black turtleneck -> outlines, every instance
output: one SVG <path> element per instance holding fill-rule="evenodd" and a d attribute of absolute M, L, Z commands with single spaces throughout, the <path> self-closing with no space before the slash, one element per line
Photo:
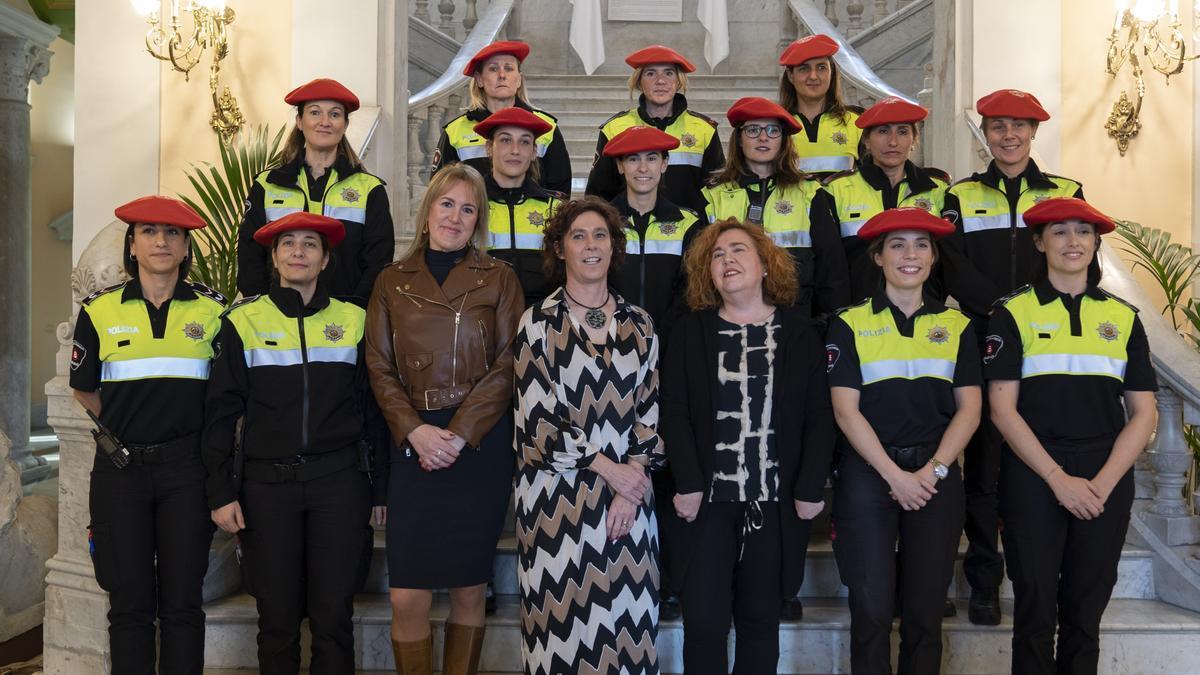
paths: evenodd
<path fill-rule="evenodd" d="M 443 284 L 451 271 L 464 257 L 469 247 L 464 247 L 454 251 L 439 251 L 427 246 L 425 253 L 425 262 L 431 274 L 439 285 Z"/>
<path fill-rule="evenodd" d="M 305 305 L 299 291 L 292 288 L 281 286 L 277 281 L 272 283 L 269 293 L 269 297 L 279 310 L 286 316 L 296 318 L 311 316 L 329 305 L 330 299 L 324 283 L 318 281 L 316 288 L 310 301 Z"/>

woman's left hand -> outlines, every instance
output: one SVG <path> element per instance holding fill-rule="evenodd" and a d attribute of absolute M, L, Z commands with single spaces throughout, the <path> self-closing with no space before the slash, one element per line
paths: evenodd
<path fill-rule="evenodd" d="M 629 533 L 637 517 L 637 504 L 623 497 L 619 494 L 614 494 L 608 509 L 606 523 L 608 536 L 611 541 L 615 541 Z"/>
<path fill-rule="evenodd" d="M 797 499 L 794 503 L 797 515 L 802 520 L 811 520 L 821 513 L 824 507 L 824 501 L 812 502 L 801 501 Z"/>
<path fill-rule="evenodd" d="M 374 506 L 372 510 L 372 518 L 375 525 L 386 525 L 387 507 L 385 506 Z"/>

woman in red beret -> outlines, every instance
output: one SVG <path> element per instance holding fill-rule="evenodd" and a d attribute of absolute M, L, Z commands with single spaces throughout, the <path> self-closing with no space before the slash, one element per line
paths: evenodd
<path fill-rule="evenodd" d="M 835 177 L 818 190 L 813 202 L 811 221 L 840 232 L 850 274 L 851 301 L 856 302 L 868 297 L 876 291 L 882 282 L 880 269 L 866 252 L 869 242 L 857 236 L 860 229 L 870 218 L 887 209 L 903 206 L 919 207 L 934 214 L 941 214 L 947 183 L 914 164 L 909 158 L 920 139 L 920 123 L 928 114 L 923 107 L 895 97 L 888 97 L 878 102 L 855 119 L 855 126 L 863 131 L 862 146 L 865 151 L 856 171 Z"/>
<path fill-rule="evenodd" d="M 539 303 L 552 290 L 543 273 L 541 250 L 544 227 L 564 198 L 563 194 L 548 190 L 538 183 L 538 167 L 536 163 L 536 139 L 549 131 L 551 124 L 539 116 L 521 108 L 511 107 L 497 112 L 474 126 L 474 133 L 485 140 L 487 155 L 491 160 L 489 171 L 484 177 L 488 200 L 489 216 L 487 220 L 488 246 L 489 254 L 509 264 L 518 274 L 527 307 Z"/>
<path fill-rule="evenodd" d="M 952 225 L 918 207 L 901 207 L 877 213 L 857 233 L 869 243 L 867 255 L 882 271 L 883 283 L 869 298 L 839 312 L 829 327 L 826 359 L 835 418 L 844 435 L 834 485 L 833 519 L 834 550 L 843 583 L 848 586 L 851 617 L 851 670 L 855 673 L 890 673 L 890 640 L 897 590 L 901 599 L 899 673 L 939 673 L 942 652 L 941 631 L 945 592 L 951 579 L 963 521 L 964 491 L 957 458 L 980 421 L 982 382 L 978 351 L 968 317 L 926 293 L 925 284 L 938 257 L 934 240 L 954 230 Z"/>
<path fill-rule="evenodd" d="M 347 673 L 354 672 L 353 597 L 365 580 L 373 538 L 370 522 L 372 503 L 382 503 L 380 485 L 372 495 L 369 449 L 364 443 L 364 415 L 369 398 L 363 349 L 365 311 L 355 304 L 332 298 L 320 274 L 333 260 L 331 253 L 345 238 L 345 226 L 337 219 L 299 210 L 273 221 L 255 233 L 254 242 L 269 252 L 274 269 L 270 292 L 236 302 L 221 319 L 220 346 L 208 387 L 203 442 L 212 520 L 223 530 L 238 536 L 244 583 L 259 609 L 258 664 L 261 673 L 297 674 L 300 669 L 300 624 L 307 616 L 311 638 L 310 672 Z"/>
<path fill-rule="evenodd" d="M 780 82 L 779 102 L 803 127 L 802 132 L 794 135 L 792 141 L 796 149 L 799 170 L 820 176 L 852 169 L 857 161 L 861 130 L 853 124 L 861 109 L 843 103 L 838 67 L 832 57 L 839 49 L 838 43 L 826 35 L 816 34 L 794 41 L 781 54 L 779 62 L 784 69 Z"/>
<path fill-rule="evenodd" d="M 1004 441 L 999 483 L 1003 549 L 1014 593 L 1014 611 L 1011 673 L 1094 673 L 1098 672 L 1100 621 L 1114 587 L 1135 491 L 1133 465 L 1145 447 L 1156 424 L 1156 380 L 1145 332 L 1135 307 L 1100 289 L 1099 237 L 1114 230 L 1113 221 L 1080 199 L 1051 198 L 1029 208 L 1023 215 L 1038 253 L 1034 283 L 1002 299 L 992 311 L 983 359 L 992 418 Z"/>
<path fill-rule="evenodd" d="M 818 316 L 830 313 L 849 303 L 849 284 L 844 252 L 836 228 L 811 224 L 810 213 L 813 198 L 820 185 L 796 167 L 796 150 L 789 137 L 801 131 L 801 125 L 780 106 L 763 98 L 749 97 L 737 100 L 726 114 L 735 132 L 730 137 L 728 158 L 724 168 L 703 190 L 708 222 L 732 218 L 762 226 L 775 243 L 789 252 L 795 259 L 800 290 L 797 303 L 806 315 Z"/>
<path fill-rule="evenodd" d="M 237 287 L 244 298 L 269 292 L 273 269 L 267 249 L 254 243 L 256 231 L 287 214 L 301 212 L 321 214 L 341 220 L 346 235 L 343 244 L 332 252 L 331 262 L 321 275 L 329 294 L 344 298 L 364 307 L 377 274 L 394 257 L 394 233 L 388 197 L 382 180 L 367 172 L 345 136 L 350 114 L 359 108 L 359 98 L 336 80 L 319 78 L 297 88 L 285 96 L 285 102 L 296 107 L 296 120 L 281 152 L 279 164 L 257 175 L 249 195 L 239 234 Z"/>
<path fill-rule="evenodd" d="M 156 673 L 200 674 L 203 670 L 205 621 L 201 595 L 213 530 L 208 514 L 200 455 L 205 389 L 225 298 L 204 285 L 186 280 L 192 259 L 190 232 L 206 224 L 188 205 L 171 198 L 150 195 L 116 208 L 115 216 L 128 224 L 124 240 L 123 264 L 130 280 L 94 293 L 83 300 L 76 322 L 70 364 L 70 384 L 75 398 L 116 440 L 109 444 L 99 438 L 90 483 L 89 546 L 97 583 L 109 594 L 108 629 L 113 673 Z"/>
<path fill-rule="evenodd" d="M 1033 94 L 1013 89 L 1000 89 L 976 101 L 988 147 L 993 157 L 986 170 L 957 182 L 946 191 L 942 215 L 956 225 L 956 231 L 942 241 L 941 291 L 953 296 L 974 323 L 982 351 L 986 325 L 994 302 L 1034 281 L 1038 258 L 1031 234 L 1022 216 L 1034 203 L 1055 197 L 1084 197 L 1079 182 L 1044 172 L 1029 156 L 1039 125 L 1051 117 Z M 998 625 L 1001 620 L 999 589 L 1004 576 L 1003 561 L 998 546 L 997 486 L 1001 440 L 985 411 L 983 423 L 965 453 L 964 474 L 967 496 L 966 535 L 969 543 L 963 566 L 972 593 L 968 615 L 973 624 Z"/>
<path fill-rule="evenodd" d="M 628 82 L 630 92 L 639 94 L 637 107 L 618 112 L 601 125 L 593 167 L 588 178 L 586 193 L 611 201 L 621 193 L 624 186 L 614 158 L 604 153 L 605 145 L 623 131 L 634 126 L 650 126 L 663 131 L 679 140 L 679 146 L 672 152 L 660 193 L 675 205 L 703 212 L 704 200 L 700 193 L 709 177 L 723 166 L 724 158 L 715 120 L 689 109 L 685 94 L 687 90 L 687 73 L 694 72 L 695 66 L 675 50 L 661 45 L 653 45 L 631 53 L 625 60 L 634 70 Z"/>
<path fill-rule="evenodd" d="M 448 122 L 443 129 L 433 161 L 432 172 L 435 173 L 448 163 L 461 162 L 469 164 L 484 176 L 490 175 L 490 168 L 484 137 L 474 131 L 474 127 L 494 113 L 514 107 L 530 112 L 542 119 L 550 127 L 536 137 L 537 181 L 545 189 L 564 194 L 570 194 L 572 169 L 565 142 L 554 116 L 531 105 L 520 66 L 530 53 L 529 44 L 517 41 L 498 41 L 483 48 L 473 56 L 463 71 L 464 75 L 472 78 L 469 104 L 465 112 Z"/>

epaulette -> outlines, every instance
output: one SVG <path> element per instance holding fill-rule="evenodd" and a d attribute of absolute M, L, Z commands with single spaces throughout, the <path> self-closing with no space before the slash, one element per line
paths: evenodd
<path fill-rule="evenodd" d="M 97 299 L 101 296 L 110 292 L 123 289 L 129 280 L 126 280 L 96 291 L 90 294 L 81 300 L 79 304 L 86 306 Z"/>
<path fill-rule="evenodd" d="M 217 302 L 223 306 L 227 304 L 227 298 L 221 293 L 202 283 L 190 280 L 184 281 L 194 292 Z"/>
<path fill-rule="evenodd" d="M 715 120 L 702 113 L 696 112 L 689 109 L 687 112 L 692 115 L 706 122 L 715 128 L 720 124 Z"/>
<path fill-rule="evenodd" d="M 971 175 L 957 180 L 951 183 L 949 187 L 951 188 L 960 184 L 971 182 L 979 182 L 981 178 L 982 174 L 975 173 Z"/>
<path fill-rule="evenodd" d="M 993 307 L 1000 307 L 1007 303 L 1007 302 L 1028 291 L 1032 288 L 1032 284 L 1027 284 L 998 299 L 993 303 Z"/>
<path fill-rule="evenodd" d="M 699 214 L 694 210 L 688 207 L 680 206 L 676 206 L 680 211 L 686 214 L 689 214 L 695 218 L 699 219 Z"/>
<path fill-rule="evenodd" d="M 1139 312 L 1138 307 L 1118 296 L 1100 287 L 1099 291 L 1108 298 L 1117 302 L 1125 306 L 1135 313 L 1135 314 Z"/>
<path fill-rule="evenodd" d="M 631 110 L 624 110 L 616 113 L 605 120 L 599 126 L 602 130 L 606 125 L 615 120 L 629 113 Z"/>
<path fill-rule="evenodd" d="M 547 188 L 542 189 L 551 197 L 557 200 L 562 201 L 568 201 L 569 198 L 567 194 L 559 191 L 552 190 Z"/>
<path fill-rule="evenodd" d="M 531 111 L 540 115 L 543 115 L 549 118 L 557 125 L 558 122 L 557 117 L 546 111 L 536 108 L 531 107 Z"/>
<path fill-rule="evenodd" d="M 833 316 L 839 316 L 853 309 L 864 305 L 871 302 L 872 298 L 868 297 L 858 302 L 838 309 L 833 312 Z"/>
<path fill-rule="evenodd" d="M 222 318 L 230 314 L 235 309 L 253 302 L 263 296 L 260 294 L 247 297 L 243 297 L 242 299 L 236 301 L 227 308 L 222 314 Z"/>
<path fill-rule="evenodd" d="M 815 178 L 821 183 L 822 186 L 827 185 L 839 178 L 851 177 L 859 172 L 857 168 L 850 169 L 834 172 L 823 177 L 819 176 Z"/>

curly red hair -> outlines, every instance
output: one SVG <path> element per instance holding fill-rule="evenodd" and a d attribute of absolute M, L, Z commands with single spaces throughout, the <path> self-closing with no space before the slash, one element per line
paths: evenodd
<path fill-rule="evenodd" d="M 713 250 L 719 237 L 726 232 L 734 230 L 745 232 L 755 247 L 766 273 L 763 283 L 763 296 L 767 303 L 782 306 L 790 306 L 798 300 L 799 292 L 795 260 L 789 253 L 775 244 L 762 228 L 754 224 L 731 218 L 715 222 L 703 229 L 692 243 L 685 256 L 684 263 L 688 280 L 686 299 L 690 309 L 697 310 L 720 307 L 722 299 L 713 281 L 710 266 Z"/>

